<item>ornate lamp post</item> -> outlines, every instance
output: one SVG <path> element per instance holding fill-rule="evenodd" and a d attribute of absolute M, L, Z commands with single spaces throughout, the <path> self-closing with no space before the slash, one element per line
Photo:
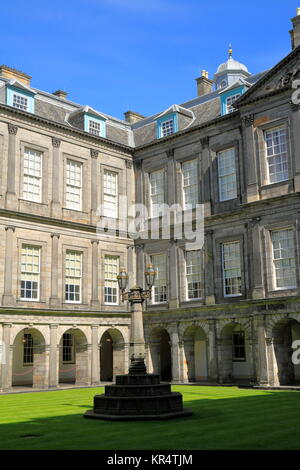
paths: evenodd
<path fill-rule="evenodd" d="M 131 362 L 128 374 L 116 376 L 116 384 L 105 386 L 105 394 L 94 396 L 94 408 L 84 414 L 84 418 L 111 420 L 158 420 L 190 416 L 193 412 L 183 408 L 182 395 L 177 392 L 171 392 L 171 385 L 167 383 L 160 384 L 160 376 L 156 374 L 147 374 L 145 363 L 145 348 L 142 305 L 144 300 L 151 297 L 151 291 L 155 278 L 155 271 L 152 265 L 148 265 L 145 275 L 147 290 L 136 286 L 126 292 L 128 277 L 126 270 L 122 268 L 117 278 L 123 301 L 128 300 L 131 306 L 130 350 Z"/>

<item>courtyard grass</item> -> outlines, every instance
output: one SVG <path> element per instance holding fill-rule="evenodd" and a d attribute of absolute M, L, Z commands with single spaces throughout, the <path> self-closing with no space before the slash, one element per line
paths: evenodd
<path fill-rule="evenodd" d="M 116 422 L 88 420 L 83 418 L 83 413 L 92 407 L 93 397 L 96 393 L 103 393 L 103 388 L 93 388 L 5 395 L 0 395 L 0 449 L 14 450 L 19 449 L 44 449 L 90 450 L 94 449 L 111 450 L 157 450 L 161 449 L 172 450 L 198 449 L 203 450 L 213 450 L 238 449 L 249 450 L 300 449 L 300 391 L 270 391 L 239 389 L 235 387 L 173 386 L 171 390 L 182 392 L 184 399 L 185 407 L 193 409 L 193 417 L 165 421 L 131 422 Z M 33 438 L 20 437 L 33 434 L 40 436 Z"/>

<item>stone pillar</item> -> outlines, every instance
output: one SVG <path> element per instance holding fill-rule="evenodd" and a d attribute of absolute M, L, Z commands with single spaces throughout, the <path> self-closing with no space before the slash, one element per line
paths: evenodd
<path fill-rule="evenodd" d="M 92 332 L 92 338 L 91 365 L 91 384 L 95 386 L 99 385 L 100 381 L 100 355 L 98 337 L 98 329 L 99 329 L 98 325 L 93 325 L 91 326 Z"/>
<path fill-rule="evenodd" d="M 98 247 L 99 241 L 97 240 L 91 240 L 92 248 L 92 293 L 91 306 L 93 307 L 97 307 L 100 305 L 99 298 L 99 294 L 98 290 L 99 286 L 98 277 L 98 259 L 99 261 Z"/>
<path fill-rule="evenodd" d="M 213 231 L 209 231 L 205 232 L 204 266 L 205 278 L 205 303 L 208 305 L 215 304 L 214 274 L 213 253 Z"/>
<path fill-rule="evenodd" d="M 292 138 L 295 167 L 294 186 L 296 192 L 300 192 L 300 137 L 299 133 L 300 125 L 300 105 L 298 105 L 291 103 L 292 113 L 292 120 L 293 140 Z"/>
<path fill-rule="evenodd" d="M 218 381 L 218 363 L 217 356 L 216 333 L 216 322 L 213 318 L 208 321 L 209 325 L 208 342 L 208 377 L 209 381 L 216 382 Z"/>
<path fill-rule="evenodd" d="M 128 285 L 131 286 L 136 285 L 135 273 L 134 266 L 134 246 L 128 246 L 127 249 L 127 263 L 128 281 Z"/>
<path fill-rule="evenodd" d="M 257 364 L 257 380 L 259 385 L 268 385 L 269 381 L 268 374 L 268 362 L 266 342 L 265 322 L 263 316 L 257 316 L 254 320 L 256 327 L 258 344 L 257 342 L 258 347 L 257 356 L 258 363 Z"/>
<path fill-rule="evenodd" d="M 136 246 L 135 244 L 136 254 L 136 264 L 137 268 L 136 281 L 138 286 L 143 287 L 144 287 L 144 273 L 145 269 L 144 256 L 144 244 L 137 244 Z"/>
<path fill-rule="evenodd" d="M 171 333 L 171 350 L 172 372 L 172 382 L 175 383 L 180 383 L 180 357 L 179 338 L 177 329 L 177 325 L 176 325 Z"/>
<path fill-rule="evenodd" d="M 51 271 L 51 296 L 49 300 L 49 304 L 51 308 L 59 308 L 61 304 L 61 300 L 58 295 L 58 267 L 59 259 L 58 246 L 60 234 L 56 233 L 51 233 L 52 243 L 52 248 Z"/>
<path fill-rule="evenodd" d="M 13 346 L 10 345 L 11 332 L 12 324 L 10 323 L 3 323 L 3 343 L 5 350 L 5 363 L 1 365 L 3 366 L 1 371 L 2 375 L 2 391 L 7 392 L 11 390 L 12 384 L 12 374 L 13 350 Z"/>
<path fill-rule="evenodd" d="M 169 308 L 177 308 L 179 305 L 178 278 L 178 274 L 177 251 L 177 247 L 176 242 L 174 239 L 170 241 L 169 254 Z"/>
<path fill-rule="evenodd" d="M 138 301 L 131 301 L 131 317 L 130 340 L 130 356 L 134 355 L 137 359 L 141 354 L 144 358 L 145 350 L 145 343 L 144 336 L 142 303 Z M 135 290 L 131 289 L 131 292 Z"/>
<path fill-rule="evenodd" d="M 99 154 L 98 150 L 94 149 L 90 149 L 91 161 L 91 223 L 94 223 L 97 212 L 98 204 L 98 180 L 97 163 L 97 159 Z"/>
<path fill-rule="evenodd" d="M 91 372 L 90 363 L 91 365 L 90 358 L 91 354 L 90 353 L 92 348 L 91 344 L 78 344 L 76 347 L 76 378 L 75 385 L 78 386 L 84 385 L 82 386 L 90 385 L 91 381 Z"/>
<path fill-rule="evenodd" d="M 13 262 L 14 242 L 14 238 L 15 226 L 5 226 L 6 235 L 5 250 L 4 275 L 4 292 L 2 298 L 2 306 L 12 306 L 15 304 L 15 300 L 12 289 L 13 273 Z"/>
<path fill-rule="evenodd" d="M 166 153 L 168 158 L 167 165 L 167 201 L 166 201 L 169 206 L 172 206 L 176 201 L 176 179 L 175 168 L 174 153 L 174 149 L 172 148 L 166 151 Z"/>
<path fill-rule="evenodd" d="M 250 243 L 249 250 L 251 264 L 249 267 L 251 277 L 250 281 L 251 289 L 252 290 L 251 295 L 253 299 L 261 299 L 265 297 L 265 293 L 263 275 L 263 262 L 261 240 L 260 217 L 251 220 L 248 225 L 248 238 Z"/>
<path fill-rule="evenodd" d="M 49 374 L 48 363 L 47 359 L 48 357 L 50 362 L 49 350 L 49 346 L 42 344 L 38 345 L 34 345 L 34 355 L 33 378 L 33 388 L 44 389 L 48 388 L 48 382 Z"/>
<path fill-rule="evenodd" d="M 62 182 L 61 174 L 60 155 L 60 148 L 61 140 L 57 138 L 53 137 L 52 140 L 53 149 L 52 172 L 52 191 L 51 212 L 51 216 L 57 218 L 61 218 L 62 212 L 60 197 L 60 186 Z"/>
<path fill-rule="evenodd" d="M 203 170 L 202 179 L 202 184 L 201 191 L 202 189 L 201 199 L 204 205 L 204 211 L 205 217 L 209 217 L 212 213 L 211 200 L 211 186 L 210 171 L 211 165 L 209 147 L 209 137 L 204 137 L 200 139 L 202 150 L 202 172 Z"/>
<path fill-rule="evenodd" d="M 6 209 L 13 210 L 17 210 L 16 180 L 16 135 L 19 128 L 15 125 L 8 122 L 8 132 L 9 136 L 8 141 L 8 152 L 7 175 L 7 184 L 6 199 L 5 197 L 6 203 Z"/>
<path fill-rule="evenodd" d="M 254 115 L 250 114 L 242 118 L 243 123 L 244 149 L 244 155 L 248 155 L 245 161 L 245 174 L 247 175 L 246 188 L 247 193 L 245 202 L 249 202 L 248 203 L 259 200 L 258 174 L 257 170 L 256 157 L 254 137 L 254 130 L 253 125 L 254 119 Z"/>
<path fill-rule="evenodd" d="M 49 388 L 57 388 L 59 380 L 58 374 L 59 360 L 59 346 L 57 343 L 57 332 L 58 324 L 50 324 L 50 338 L 49 361 Z"/>

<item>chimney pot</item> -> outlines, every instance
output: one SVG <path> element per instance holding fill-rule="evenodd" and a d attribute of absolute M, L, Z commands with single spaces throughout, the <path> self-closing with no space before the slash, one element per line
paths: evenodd
<path fill-rule="evenodd" d="M 57 90 L 54 92 L 52 94 L 60 98 L 66 99 L 66 98 L 68 94 L 68 93 L 64 91 L 59 89 L 60 90 Z"/>
<path fill-rule="evenodd" d="M 146 117 L 142 115 L 133 111 L 130 110 L 124 113 L 125 121 L 131 124 L 138 122 Z"/>
<path fill-rule="evenodd" d="M 293 29 L 290 32 L 292 45 L 292 49 L 293 49 L 297 48 L 300 44 L 300 8 L 297 8 L 296 11 L 296 15 L 295 17 L 291 19 L 293 25 Z"/>
<path fill-rule="evenodd" d="M 202 96 L 212 92 L 212 86 L 214 82 L 212 82 L 214 81 L 209 79 L 209 75 L 208 71 L 204 70 L 201 71 L 201 75 L 200 77 L 196 79 L 197 84 L 197 88 L 198 96 Z"/>
<path fill-rule="evenodd" d="M 5 65 L 0 65 L 0 76 L 7 79 L 12 80 L 10 79 L 15 79 L 25 84 L 25 85 L 30 87 L 30 82 L 32 77 L 23 72 Z"/>

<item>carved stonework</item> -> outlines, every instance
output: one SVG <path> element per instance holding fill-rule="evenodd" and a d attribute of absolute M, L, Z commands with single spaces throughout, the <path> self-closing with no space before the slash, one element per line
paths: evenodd
<path fill-rule="evenodd" d="M 266 340 L 266 344 L 269 346 L 273 345 L 273 341 L 274 342 L 272 337 L 267 337 Z"/>
<path fill-rule="evenodd" d="M 8 133 L 12 135 L 16 135 L 18 130 L 18 126 L 14 125 L 15 124 L 8 123 Z"/>
<path fill-rule="evenodd" d="M 12 230 L 14 233 L 15 231 L 15 226 L 9 225 L 10 226 L 5 226 L 5 231 Z"/>
<path fill-rule="evenodd" d="M 57 138 L 53 137 L 52 138 L 52 144 L 54 148 L 59 148 L 61 143 L 61 140 Z"/>
<path fill-rule="evenodd" d="M 252 228 L 260 222 L 261 218 L 262 217 L 257 216 L 259 217 L 252 218 L 248 223 L 249 227 Z"/>
<path fill-rule="evenodd" d="M 209 138 L 207 135 L 206 137 L 200 138 L 200 141 L 202 148 L 207 148 L 209 144 Z"/>
<path fill-rule="evenodd" d="M 290 104 L 292 111 L 299 111 L 300 107 L 300 103 L 298 104 L 297 104 L 292 101 L 290 101 Z"/>
<path fill-rule="evenodd" d="M 174 152 L 175 152 L 174 148 L 171 148 L 167 150 L 166 153 L 168 158 L 173 158 L 174 156 Z"/>
<path fill-rule="evenodd" d="M 254 116 L 253 114 L 249 114 L 249 115 L 242 117 L 242 121 L 243 123 L 246 127 L 250 127 L 253 124 L 254 120 Z"/>
<path fill-rule="evenodd" d="M 126 168 L 131 169 L 133 164 L 131 160 L 125 160 Z"/>
<path fill-rule="evenodd" d="M 57 237 L 59 239 L 60 238 L 60 234 L 56 233 L 51 233 L 50 237 L 51 235 L 51 238 Z"/>
<path fill-rule="evenodd" d="M 97 158 L 99 154 L 99 151 L 95 149 L 90 149 L 90 154 L 92 158 Z"/>
<path fill-rule="evenodd" d="M 282 74 L 278 76 L 278 75 L 270 82 L 266 85 L 265 90 L 266 91 L 268 92 L 292 86 L 292 83 L 298 75 L 300 71 L 299 59 L 297 56 L 287 67 L 283 72 Z"/>

